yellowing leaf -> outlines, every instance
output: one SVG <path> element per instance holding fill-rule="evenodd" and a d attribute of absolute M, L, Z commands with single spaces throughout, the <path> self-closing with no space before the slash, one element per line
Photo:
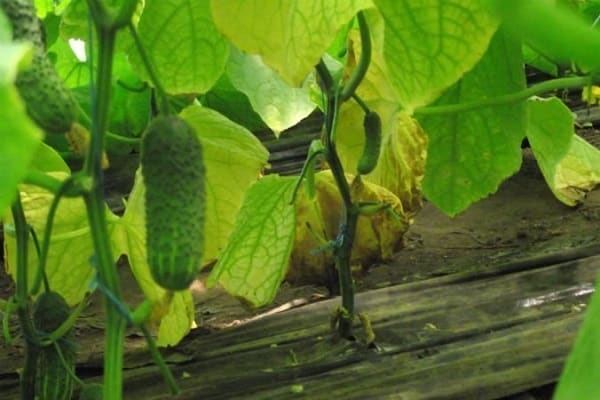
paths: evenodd
<path fill-rule="evenodd" d="M 582 100 L 588 103 L 589 104 L 594 104 L 596 105 L 600 103 L 600 86 L 594 85 L 582 89 Z"/>
<path fill-rule="evenodd" d="M 548 182 L 551 189 L 557 198 L 567 205 L 574 206 L 581 203 L 587 193 L 600 183 L 600 151 L 580 137 L 574 134 L 572 143 L 566 155 L 556 167 L 555 174 L 552 181 Z"/>
<path fill-rule="evenodd" d="M 270 303 L 275 296 L 285 273 L 294 240 L 294 207 L 289 201 L 296 179 L 289 177 L 281 177 L 274 175 L 269 175 L 257 182 L 248 190 L 227 247 L 225 248 L 207 281 L 208 286 L 221 285 L 231 294 L 245 299 L 257 307 Z"/>
<path fill-rule="evenodd" d="M 211 5 L 214 22 L 222 33 L 231 40 L 236 47 L 248 53 L 261 55 L 265 63 L 277 71 L 284 80 L 294 86 L 299 86 L 316 64 L 332 42 L 336 32 L 360 10 L 373 6 L 370 0 L 321 1 L 317 2 L 287 0 L 275 1 L 243 0 L 212 0 Z"/>
<path fill-rule="evenodd" d="M 331 250 L 323 249 L 327 241 L 335 240 L 340 230 L 340 212 L 343 204 L 331 173 L 328 169 L 315 174 L 316 197 L 312 200 L 308 198 L 305 188 L 301 186 L 296 199 L 296 239 L 286 280 L 297 283 L 328 283 L 332 276 L 334 262 Z M 387 203 L 397 216 L 398 220 L 384 210 L 370 216 L 363 215 L 359 217 L 351 260 L 351 264 L 368 266 L 376 262 L 388 259 L 403 246 L 402 238 L 410 223 L 409 218 L 404 212 L 402 204 L 394 194 L 383 187 L 368 182 L 358 183 L 352 184 L 352 196 L 354 201 Z M 353 176 L 347 175 L 348 181 L 353 181 Z"/>

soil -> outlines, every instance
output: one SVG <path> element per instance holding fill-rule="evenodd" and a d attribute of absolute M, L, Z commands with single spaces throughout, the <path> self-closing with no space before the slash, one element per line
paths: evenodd
<path fill-rule="evenodd" d="M 406 247 L 387 263 L 374 266 L 357 280 L 357 290 L 361 292 L 453 273 L 484 268 L 504 262 L 588 245 L 600 242 L 600 190 L 591 192 L 583 205 L 573 208 L 565 206 L 556 199 L 548 188 L 529 150 L 523 149 L 523 165 L 520 171 L 502 184 L 496 193 L 477 203 L 455 218 L 450 218 L 427 202 L 406 235 Z M 329 297 L 327 288 L 319 286 L 294 286 L 284 283 L 275 301 L 271 306 L 258 310 L 250 309 L 220 289 L 207 290 L 201 278 L 191 287 L 197 304 L 196 312 L 198 328 L 193 334 L 205 334 L 243 323 L 269 312 L 280 312 Z M 89 306 L 78 323 L 79 337 L 88 339 L 101 360 L 103 319 L 100 296 L 96 294 L 91 298 Z M 131 304 L 138 304 L 142 297 L 136 284 L 123 260 L 120 270 L 126 300 Z M 1 268 L 0 273 L 0 298 L 6 299 L 13 291 L 13 285 Z M 547 398 L 548 388 L 528 393 L 531 399 Z M 600 135 L 600 131 L 591 129 L 583 132 L 587 137 Z M 138 346 L 140 341 L 128 341 L 129 346 Z"/>

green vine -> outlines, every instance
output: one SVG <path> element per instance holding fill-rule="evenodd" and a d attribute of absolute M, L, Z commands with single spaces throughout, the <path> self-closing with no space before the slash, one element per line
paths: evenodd
<path fill-rule="evenodd" d="M 436 106 L 429 106 L 417 108 L 414 113 L 419 116 L 435 115 L 464 112 L 486 107 L 490 107 L 504 105 L 526 100 L 531 97 L 560 89 L 575 88 L 580 88 L 600 81 L 597 77 L 586 76 L 576 77 L 561 78 L 550 80 L 533 85 L 521 91 L 491 98 L 455 104 Z"/>

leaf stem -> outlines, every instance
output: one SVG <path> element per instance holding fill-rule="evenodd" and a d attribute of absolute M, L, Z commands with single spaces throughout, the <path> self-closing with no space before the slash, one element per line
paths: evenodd
<path fill-rule="evenodd" d="M 135 28 L 132 23 L 129 23 L 129 29 L 132 36 L 135 42 L 138 52 L 140 56 L 152 83 L 157 90 L 160 101 L 160 109 L 161 113 L 168 115 L 170 111 L 169 103 L 167 94 L 159 80 L 155 70 L 151 61 L 148 55 L 145 50 L 140 38 Z"/>
<path fill-rule="evenodd" d="M 557 89 L 576 88 L 583 87 L 598 81 L 591 76 L 584 76 L 580 77 L 573 77 L 553 79 L 533 85 L 521 91 L 491 98 L 468 102 L 437 106 L 427 106 L 418 108 L 413 112 L 417 116 L 437 115 L 451 113 L 458 113 L 486 107 L 490 107 L 508 104 L 528 99 L 529 97 L 549 92 Z"/>

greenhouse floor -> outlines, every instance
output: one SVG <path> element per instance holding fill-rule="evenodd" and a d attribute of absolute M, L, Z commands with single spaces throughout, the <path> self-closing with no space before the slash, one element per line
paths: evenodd
<path fill-rule="evenodd" d="M 206 290 L 201 280 L 193 286 L 198 327 L 178 346 L 163 352 L 183 390 L 178 399 L 232 399 L 341 398 L 454 399 L 547 399 L 551 394 L 551 386 L 557 379 L 584 314 L 600 264 L 600 191 L 590 193 L 584 205 L 577 208 L 565 207 L 552 196 L 529 152 L 525 149 L 523 169 L 502 185 L 499 191 L 452 220 L 427 203 L 406 236 L 406 246 L 391 263 L 375 266 L 357 281 L 357 308 L 368 315 L 377 338 L 372 346 L 336 339 L 329 328 L 329 318 L 340 299 L 330 298 L 327 288 L 315 286 L 293 287 L 285 283 L 273 306 L 253 311 L 220 290 Z M 124 399 L 168 399 L 168 392 L 144 347 L 144 338 L 132 329 L 126 340 Z M 80 346 L 78 374 L 92 382 L 102 374 L 103 319 L 99 297 L 94 296 L 76 327 Z M 23 347 L 17 342 L 16 346 L 0 345 L 0 399 L 17 398 L 17 369 L 22 363 Z M 141 294 L 126 267 L 120 269 L 129 302 L 138 303 Z M 6 276 L 0 275 L 0 296 L 5 299 L 12 289 Z M 356 323 L 359 339 L 362 326 Z"/>

